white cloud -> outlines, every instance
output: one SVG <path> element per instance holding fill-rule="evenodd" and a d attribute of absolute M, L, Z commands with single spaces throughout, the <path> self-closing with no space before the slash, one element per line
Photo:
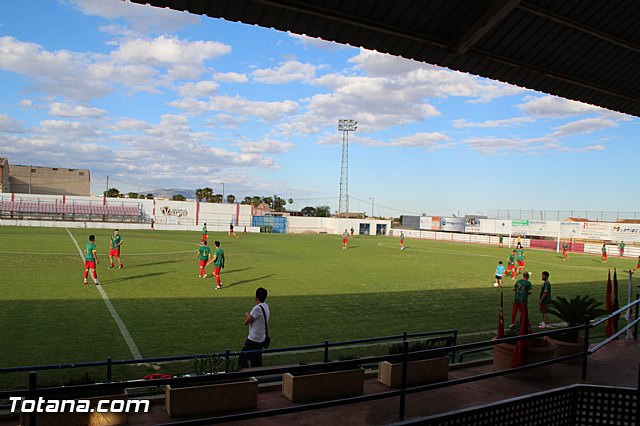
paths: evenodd
<path fill-rule="evenodd" d="M 234 143 L 239 147 L 242 152 L 249 153 L 263 153 L 280 154 L 285 153 L 289 151 L 295 147 L 293 143 L 274 140 L 269 139 L 265 139 L 259 142 L 247 142 L 243 141 Z"/>
<path fill-rule="evenodd" d="M 465 140 L 464 143 L 474 150 L 486 155 L 501 155 L 517 153 L 522 154 L 540 154 L 545 152 L 550 149 L 557 149 L 557 145 L 553 139 L 544 137 L 540 138 L 513 138 L 491 137 L 473 137 Z"/>
<path fill-rule="evenodd" d="M 191 41 L 181 40 L 176 37 L 162 36 L 151 39 L 136 39 L 123 41 L 119 46 L 119 48 L 111 53 L 112 58 L 117 62 L 124 63 L 145 64 L 150 66 L 182 64 L 201 64 L 207 60 L 211 60 L 230 53 L 232 47 L 222 43 L 211 41 Z"/>
<path fill-rule="evenodd" d="M 213 79 L 220 82 L 227 83 L 244 83 L 248 81 L 248 78 L 245 74 L 233 72 L 227 72 L 225 73 L 216 73 L 213 75 Z"/>
<path fill-rule="evenodd" d="M 65 117 L 97 117 L 106 114 L 106 111 L 98 108 L 85 106 L 81 105 L 72 105 L 64 103 L 58 102 L 53 102 L 50 106 L 49 114 L 54 116 Z"/>
<path fill-rule="evenodd" d="M 316 66 L 307 63 L 303 63 L 293 60 L 282 62 L 278 68 L 264 69 L 255 70 L 252 74 L 253 79 L 259 82 L 270 84 L 279 84 L 290 83 L 296 81 L 308 82 L 314 78 L 316 70 Z"/>
<path fill-rule="evenodd" d="M 349 138 L 349 144 L 359 144 L 364 146 L 381 147 L 418 148 L 425 148 L 429 150 L 442 149 L 453 145 L 448 136 L 439 132 L 429 133 L 421 132 L 388 140 L 384 140 L 367 137 L 362 137 L 355 134 Z M 341 139 L 334 134 L 326 134 L 316 143 L 320 145 L 337 145 L 341 144 Z"/>
<path fill-rule="evenodd" d="M 468 102 L 487 102 L 499 97 L 510 96 L 521 93 L 523 89 L 503 84 L 405 59 L 360 49 L 358 54 L 349 60 L 354 64 L 356 75 L 350 75 L 346 72 L 325 74 L 310 80 L 311 84 L 324 88 L 325 92 L 316 94 L 305 100 L 305 112 L 280 125 L 279 130 L 286 135 L 291 135 L 297 130 L 316 132 L 343 117 L 353 118 L 360 122 L 361 131 L 370 132 L 405 124 L 422 121 L 441 115 L 440 111 L 434 106 L 436 99 L 455 96 L 468 98 Z"/>
<path fill-rule="evenodd" d="M 324 50 L 331 51 L 336 51 L 349 48 L 349 46 L 334 42 L 311 37 L 304 35 L 300 35 L 289 32 L 288 31 L 288 35 L 296 40 L 301 44 L 306 47 L 311 47 Z"/>
<path fill-rule="evenodd" d="M 554 128 L 554 132 L 551 133 L 551 136 L 560 137 L 591 133 L 603 129 L 617 126 L 616 122 L 612 120 L 603 118 L 589 118 L 571 122 Z"/>
<path fill-rule="evenodd" d="M 119 132 L 128 131 L 140 131 L 148 129 L 150 126 L 145 120 L 127 118 L 119 121 L 112 126 L 111 125 L 112 130 Z"/>
<path fill-rule="evenodd" d="M 77 8 L 86 15 L 93 16 L 97 16 L 109 19 L 124 19 L 129 22 L 132 27 L 139 32 L 159 32 L 163 33 L 175 31 L 185 26 L 199 24 L 201 19 L 195 15 L 166 8 L 160 8 L 132 3 L 128 1 L 114 0 L 66 0 Z"/>
<path fill-rule="evenodd" d="M 86 71 L 91 59 L 84 55 L 64 50 L 56 51 L 46 51 L 38 44 L 19 41 L 13 37 L 5 36 L 0 38 L 0 69 L 18 74 L 33 79 L 36 88 L 55 95 L 59 95 L 82 100 L 105 95 L 111 90 L 105 82 L 92 78 L 87 78 Z"/>
<path fill-rule="evenodd" d="M 534 121 L 534 119 L 530 117 L 514 117 L 516 118 L 493 120 L 489 120 L 482 122 L 470 122 L 466 119 L 453 120 L 452 123 L 454 127 L 459 128 L 487 128 L 508 127 L 517 126 L 526 123 L 530 123 Z"/>
<path fill-rule="evenodd" d="M 207 125 L 212 126 L 217 126 L 217 125 L 230 128 L 236 128 L 243 123 L 247 121 L 247 117 L 242 117 L 234 115 L 228 114 L 217 114 L 213 119 L 207 120 Z"/>
<path fill-rule="evenodd" d="M 91 124 L 80 122 L 61 120 L 44 120 L 40 122 L 40 127 L 33 130 L 40 134 L 44 138 L 54 138 L 59 141 L 75 141 L 79 140 L 88 141 L 100 136 L 102 132 L 98 130 Z"/>
<path fill-rule="evenodd" d="M 230 52 L 232 48 L 221 43 L 206 41 L 187 41 L 172 37 L 161 36 L 153 39 L 129 39 L 116 44 L 114 50 L 108 55 L 72 52 L 64 50 L 54 51 L 47 51 L 37 44 L 24 42 L 8 36 L 0 37 L 0 70 L 9 71 L 26 77 L 33 82 L 35 90 L 42 91 L 50 95 L 61 96 L 70 100 L 83 101 L 103 96 L 114 91 L 119 87 L 129 88 L 135 92 L 144 91 L 152 93 L 159 93 L 161 87 L 170 86 L 174 80 L 195 79 L 205 71 L 204 64 Z"/>
<path fill-rule="evenodd" d="M 181 97 L 186 98 L 194 98 L 210 96 L 215 94 L 220 86 L 216 82 L 212 81 L 200 81 L 195 83 L 186 83 L 178 87 L 178 91 Z"/>
<path fill-rule="evenodd" d="M 170 105 L 183 110 L 191 114 L 199 114 L 208 111 L 220 111 L 231 115 L 252 116 L 256 117 L 268 122 L 275 122 L 283 117 L 281 116 L 295 113 L 298 107 L 298 103 L 289 100 L 269 102 L 261 101 L 253 101 L 237 96 L 215 96 L 210 98 L 209 102 L 199 101 L 192 99 L 183 99 L 169 103 Z"/>
<path fill-rule="evenodd" d="M 0 132 L 15 133 L 23 133 L 26 131 L 23 127 L 21 123 L 17 120 L 10 116 L 5 114 L 0 114 Z"/>
<path fill-rule="evenodd" d="M 595 112 L 600 112 L 604 111 L 602 108 L 562 98 L 547 95 L 542 97 L 529 97 L 525 98 L 526 102 L 517 106 L 529 115 L 534 116 L 559 118 Z"/>

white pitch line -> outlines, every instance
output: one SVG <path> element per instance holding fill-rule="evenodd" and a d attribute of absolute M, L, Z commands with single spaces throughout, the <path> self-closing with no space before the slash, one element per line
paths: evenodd
<path fill-rule="evenodd" d="M 112 304 L 106 293 L 100 284 L 95 286 L 100 293 L 106 305 L 118 327 L 134 359 L 143 359 L 141 353 L 132 338 L 126 326 Z M 69 230 L 70 229 L 65 228 L 75 245 L 82 259 L 84 259 L 83 253 L 76 240 Z"/>

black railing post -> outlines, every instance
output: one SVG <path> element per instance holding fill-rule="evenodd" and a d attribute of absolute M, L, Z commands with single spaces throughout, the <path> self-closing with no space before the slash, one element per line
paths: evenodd
<path fill-rule="evenodd" d="M 451 363 L 455 363 L 455 359 L 456 353 L 455 348 L 457 345 L 457 341 L 458 331 L 457 329 L 453 331 L 453 345 L 454 349 L 452 349 L 451 356 Z"/>
<path fill-rule="evenodd" d="M 226 349 L 225 354 L 225 373 L 229 373 L 230 369 L 230 350 L 228 349 Z"/>
<path fill-rule="evenodd" d="M 408 341 L 404 339 L 403 344 L 402 372 L 401 383 L 400 405 L 399 412 L 399 420 L 404 422 L 405 416 L 406 395 L 407 375 L 407 363 L 408 345 Z M 406 331 L 405 336 L 406 338 Z"/>
<path fill-rule="evenodd" d="M 640 307 L 640 303 L 637 303 L 636 303 L 635 307 L 635 318 L 636 322 L 634 326 L 633 337 L 634 335 L 634 340 L 637 340 L 638 336 L 638 322 Z M 636 295 L 636 302 L 640 299 L 640 293 Z"/>
<path fill-rule="evenodd" d="M 113 358 L 109 357 L 107 359 L 107 381 L 110 382 L 112 381 L 112 359 Z"/>
<path fill-rule="evenodd" d="M 324 350 L 323 361 L 324 363 L 328 363 L 329 361 L 329 342 L 330 341 L 326 340 L 324 342 Z"/>
<path fill-rule="evenodd" d="M 582 380 L 585 381 L 587 373 L 587 367 L 589 351 L 589 339 L 590 321 L 590 317 L 587 315 L 585 319 L 584 333 L 585 333 L 584 339 L 583 354 L 582 376 Z"/>
<path fill-rule="evenodd" d="M 30 396 L 33 401 L 37 400 L 36 396 L 37 384 L 37 372 L 31 371 L 28 375 Z M 30 426 L 35 426 L 37 421 L 37 414 L 35 408 L 28 416 Z"/>

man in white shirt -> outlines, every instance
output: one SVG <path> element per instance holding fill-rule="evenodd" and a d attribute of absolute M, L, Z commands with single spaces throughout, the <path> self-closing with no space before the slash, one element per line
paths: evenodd
<path fill-rule="evenodd" d="M 239 363 L 239 368 L 247 368 L 251 363 L 251 367 L 258 367 L 262 366 L 262 353 L 258 351 L 262 349 L 267 335 L 266 331 L 270 315 L 270 311 L 268 306 L 265 302 L 268 293 L 266 289 L 261 287 L 256 290 L 256 304 L 251 311 L 246 313 L 243 324 L 249 326 L 249 332 L 248 337 L 243 346 L 241 351 L 257 351 L 259 352 L 244 353 L 240 354 Z"/>

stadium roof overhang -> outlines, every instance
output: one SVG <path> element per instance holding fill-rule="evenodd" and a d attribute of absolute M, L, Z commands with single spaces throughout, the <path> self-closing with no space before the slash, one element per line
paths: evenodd
<path fill-rule="evenodd" d="M 163 0 L 129 0 L 134 2 L 267 27 L 365 48 L 445 67 L 633 115 L 640 117 L 640 2 L 633 0 L 493 0 Z"/>

